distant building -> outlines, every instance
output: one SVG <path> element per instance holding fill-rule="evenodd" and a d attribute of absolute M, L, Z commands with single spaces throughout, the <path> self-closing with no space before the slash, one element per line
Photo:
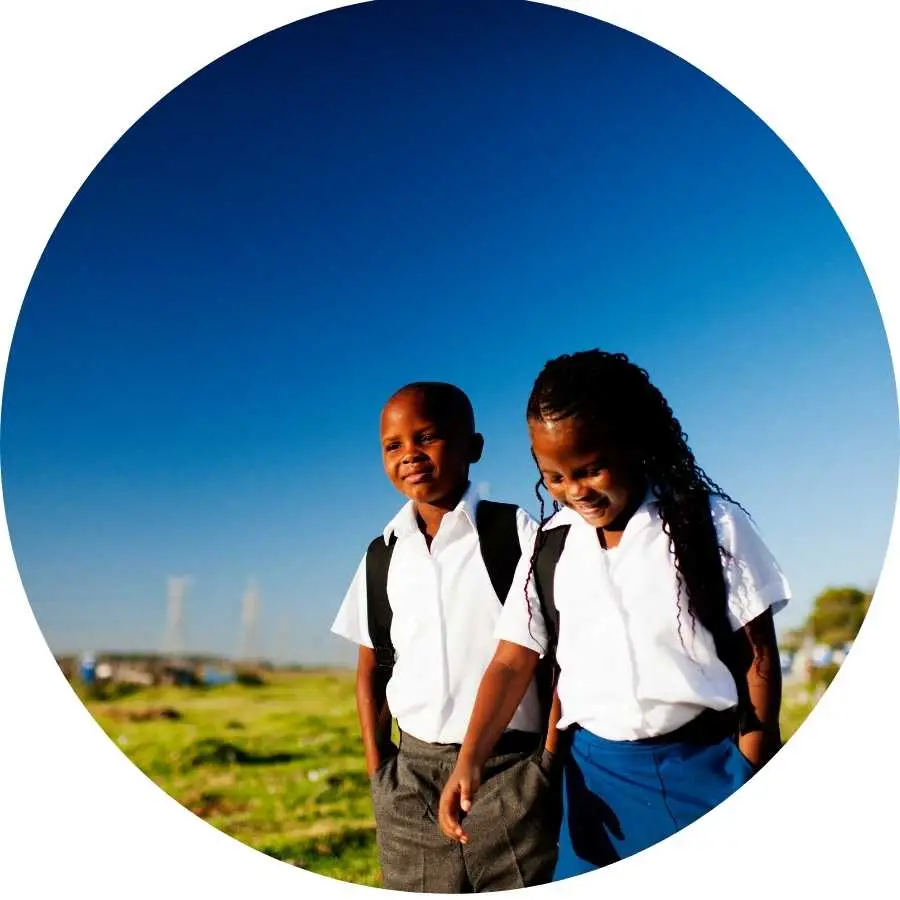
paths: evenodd
<path fill-rule="evenodd" d="M 146 654 L 90 653 L 81 656 L 59 657 L 57 661 L 66 678 L 71 681 L 78 679 L 87 686 L 117 684 L 147 687 L 158 685 L 182 686 L 219 685 L 234 683 L 239 680 L 239 670 L 233 660 L 216 657 L 191 657 L 177 658 Z M 254 669 L 265 669 L 267 664 L 261 662 Z"/>

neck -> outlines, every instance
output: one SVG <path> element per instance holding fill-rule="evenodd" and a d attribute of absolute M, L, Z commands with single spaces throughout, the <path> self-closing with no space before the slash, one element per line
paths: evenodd
<path fill-rule="evenodd" d="M 431 539 L 435 536 L 442 520 L 446 513 L 456 508 L 468 489 L 470 484 L 466 482 L 463 486 L 440 499 L 433 502 L 415 502 L 415 513 L 420 530 L 424 533 L 429 544 Z"/>
<path fill-rule="evenodd" d="M 624 531 L 631 518 L 644 501 L 644 495 L 636 491 L 633 498 L 619 516 L 607 527 L 597 529 L 599 539 L 605 548 L 615 548 L 620 542 Z"/>

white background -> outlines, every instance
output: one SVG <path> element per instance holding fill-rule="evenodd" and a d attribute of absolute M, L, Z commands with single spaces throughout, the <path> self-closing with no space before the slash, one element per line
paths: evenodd
<path fill-rule="evenodd" d="M 292 869 L 223 835 L 190 814 L 133 767 L 77 701 L 57 669 L 27 603 L 4 528 L 0 530 L 0 710 L 0 723 L 0 894 L 20 898 L 64 891 L 70 896 L 181 897 L 200 892 L 218 897 L 293 897 L 311 890 L 327 896 L 362 896 L 365 890 Z M 898 602 L 897 533 L 873 605 L 854 650 L 831 690 L 782 754 L 745 790 L 669 841 L 602 872 L 528 892 L 527 896 L 589 897 L 600 891 L 701 898 L 852 894 L 861 889 L 867 898 L 893 896 L 898 791 L 895 759 Z M 0 38 L 3 137 L 0 141 L 0 354 L 5 364 L 18 310 L 44 245 L 67 205 L 101 157 L 141 114 L 180 82 L 227 51 L 282 24 L 340 4 L 321 2 L 186 0 L 53 2 L 26 0 L 4 6 Z M 895 348 L 898 336 L 896 231 L 898 143 L 893 85 L 899 72 L 890 3 L 878 0 L 850 3 L 691 0 L 555 3 L 589 13 L 643 35 L 685 58 L 724 85 L 766 121 L 798 156 L 834 205 L 862 258 Z M 837 529 L 852 527 L 852 519 L 833 523 Z"/>

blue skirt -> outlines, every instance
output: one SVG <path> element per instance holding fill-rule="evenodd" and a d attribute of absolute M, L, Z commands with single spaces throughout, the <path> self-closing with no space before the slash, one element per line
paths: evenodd
<path fill-rule="evenodd" d="M 580 728 L 575 732 L 564 769 L 564 814 L 554 882 L 590 871 L 634 854 L 670 836 L 714 808 L 753 776 L 755 769 L 741 752 L 732 736 L 703 743 L 690 743 L 677 739 L 649 742 L 609 741 Z"/>

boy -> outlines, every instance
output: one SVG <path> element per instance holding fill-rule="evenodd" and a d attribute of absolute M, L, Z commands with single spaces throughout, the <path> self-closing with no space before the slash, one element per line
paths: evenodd
<path fill-rule="evenodd" d="M 462 846 L 443 837 L 437 826 L 438 800 L 458 755 L 481 678 L 495 650 L 494 630 L 505 596 L 498 596 L 496 572 L 488 571 L 481 525 L 486 518 L 469 480 L 469 467 L 480 459 L 484 440 L 476 431 L 471 403 L 459 387 L 437 382 L 418 382 L 400 389 L 389 399 L 381 415 L 381 442 L 385 471 L 393 486 L 409 499 L 362 560 L 331 630 L 359 644 L 356 699 L 370 778 L 384 888 L 418 892 L 467 893 L 518 888 L 551 881 L 556 859 L 561 807 L 557 778 L 551 776 L 549 752 L 555 745 L 556 728 L 550 728 L 534 682 L 529 688 L 485 770 L 483 790 L 467 818 L 468 845 Z M 390 548 L 386 576 L 391 652 L 388 662 L 372 640 L 376 570 L 371 554 Z M 527 552 L 538 526 L 524 510 L 506 507 L 515 513 L 513 543 L 516 558 Z M 391 717 L 396 717 L 400 734 L 399 749 L 390 742 Z"/>

